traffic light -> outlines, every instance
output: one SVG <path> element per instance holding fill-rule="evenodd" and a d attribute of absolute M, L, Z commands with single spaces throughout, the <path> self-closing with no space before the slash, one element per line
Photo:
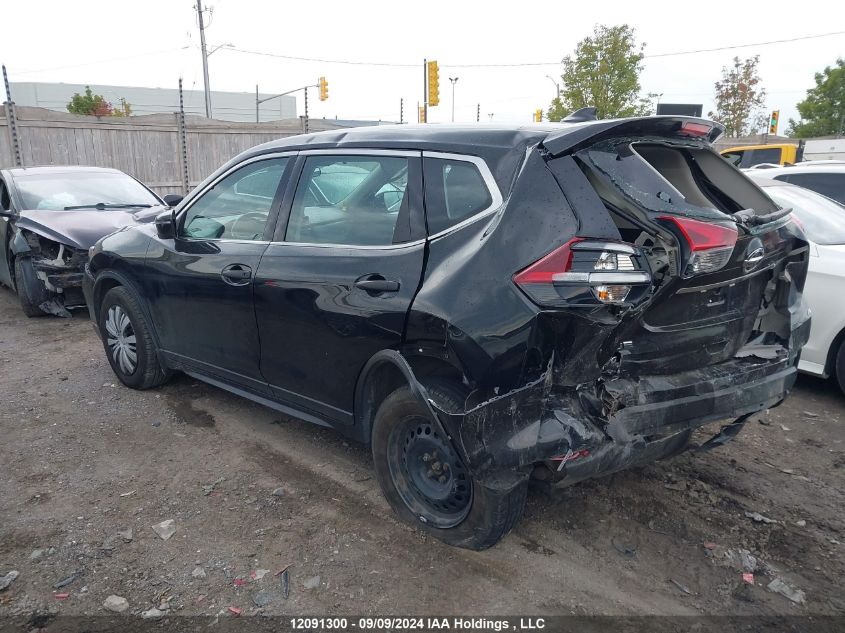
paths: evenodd
<path fill-rule="evenodd" d="M 439 69 L 436 61 L 427 61 L 428 81 L 428 106 L 435 106 L 439 105 Z"/>
<path fill-rule="evenodd" d="M 321 76 L 318 81 L 319 93 L 319 97 L 322 102 L 328 99 L 328 83 L 325 77 Z"/>
<path fill-rule="evenodd" d="M 538 123 L 542 121 L 542 109 L 537 109 L 534 114 L 534 121 Z"/>
<path fill-rule="evenodd" d="M 775 135 L 777 134 L 779 119 L 779 110 L 773 110 L 770 117 L 769 133 Z"/>
<path fill-rule="evenodd" d="M 419 114 L 418 119 L 420 123 L 425 123 L 426 121 L 426 111 L 424 106 L 419 106 Z"/>

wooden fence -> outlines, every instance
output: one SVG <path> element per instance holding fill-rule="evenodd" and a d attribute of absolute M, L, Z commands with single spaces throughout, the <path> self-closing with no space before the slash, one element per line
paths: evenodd
<path fill-rule="evenodd" d="M 183 158 L 179 113 L 135 116 L 129 118 L 80 116 L 40 108 L 16 106 L 16 133 L 22 166 L 49 165 L 88 165 L 117 168 L 135 177 L 163 195 L 170 193 L 186 193 L 183 183 Z M 303 120 L 260 123 L 228 122 L 187 115 L 185 119 L 185 141 L 188 188 L 194 187 L 218 167 L 242 151 L 258 144 L 303 132 Z M 0 111 L 0 167 L 12 167 L 16 164 L 13 134 L 7 108 Z M 341 127 L 330 121 L 310 119 L 309 131 L 336 129 Z"/>

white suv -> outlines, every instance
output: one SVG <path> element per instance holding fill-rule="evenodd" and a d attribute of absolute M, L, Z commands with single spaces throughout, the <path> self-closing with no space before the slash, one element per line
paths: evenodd
<path fill-rule="evenodd" d="M 845 161 L 839 160 L 821 160 L 798 163 L 791 166 L 761 169 L 765 178 L 783 181 L 809 189 L 841 203 L 845 205 Z"/>

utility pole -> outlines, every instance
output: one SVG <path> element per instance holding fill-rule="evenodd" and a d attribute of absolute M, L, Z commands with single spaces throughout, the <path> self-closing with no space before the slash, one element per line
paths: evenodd
<path fill-rule="evenodd" d="M 203 67 L 206 117 L 211 118 L 212 114 L 209 79 L 208 64 L 208 54 L 206 45 L 204 20 L 202 4 L 202 0 L 197 0 L 195 7 L 197 11 L 199 29 L 200 33 L 201 48 Z"/>
<path fill-rule="evenodd" d="M 259 116 L 259 107 L 260 103 L 259 98 L 259 87 L 257 83 L 256 86 L 256 123 L 260 123 Z"/>
<path fill-rule="evenodd" d="M 457 77 L 454 78 L 450 77 L 449 80 L 452 85 L 452 103 L 451 122 L 454 122 L 455 118 L 455 85 L 459 78 Z"/>

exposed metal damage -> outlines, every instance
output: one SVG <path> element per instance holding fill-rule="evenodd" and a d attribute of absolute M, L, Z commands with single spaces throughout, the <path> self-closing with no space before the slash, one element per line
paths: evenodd
<path fill-rule="evenodd" d="M 556 339 L 555 352 L 537 375 L 530 377 L 530 365 L 524 368 L 525 383 L 500 394 L 498 387 L 475 386 L 462 413 L 445 410 L 433 399 L 429 403 L 461 452 L 473 477 L 493 487 L 529 477 L 568 484 L 675 454 L 688 448 L 692 430 L 714 421 L 729 420 L 700 450 L 716 447 L 734 438 L 752 414 L 778 405 L 794 385 L 799 352 L 809 336 L 810 313 L 801 296 L 808 257 L 806 243 L 797 238 L 791 219 L 784 211 L 733 215 L 713 207 L 691 205 L 655 170 L 642 170 L 642 157 L 631 154 L 630 143 L 657 143 L 689 153 L 694 169 L 705 162 L 700 143 L 645 138 L 614 138 L 577 153 L 580 167 L 600 195 L 603 208 L 616 223 L 599 236 L 636 244 L 638 261 L 644 261 L 651 278 L 649 287 L 622 305 L 579 308 L 584 327 L 560 326 L 554 313 L 544 312 L 530 327 Z M 666 212 L 734 225 L 749 245 L 743 262 L 722 263 L 727 271 L 714 283 L 699 282 L 684 271 L 689 255 L 657 216 Z M 654 306 L 668 298 L 673 301 L 673 315 L 662 314 Z M 451 333 L 460 331 L 448 323 L 443 349 L 452 349 Z M 710 306 L 732 308 L 714 316 Z M 705 189 L 706 177 L 695 183 Z M 571 293 L 566 299 L 576 305 Z"/>
<path fill-rule="evenodd" d="M 12 251 L 18 261 L 17 266 L 20 276 L 17 280 L 18 292 L 26 292 L 31 302 L 45 313 L 67 318 L 71 316 L 68 308 L 84 306 L 85 302 L 81 287 L 84 267 L 88 257 L 85 250 L 65 245 L 31 231 L 19 228 L 12 243 Z"/>

